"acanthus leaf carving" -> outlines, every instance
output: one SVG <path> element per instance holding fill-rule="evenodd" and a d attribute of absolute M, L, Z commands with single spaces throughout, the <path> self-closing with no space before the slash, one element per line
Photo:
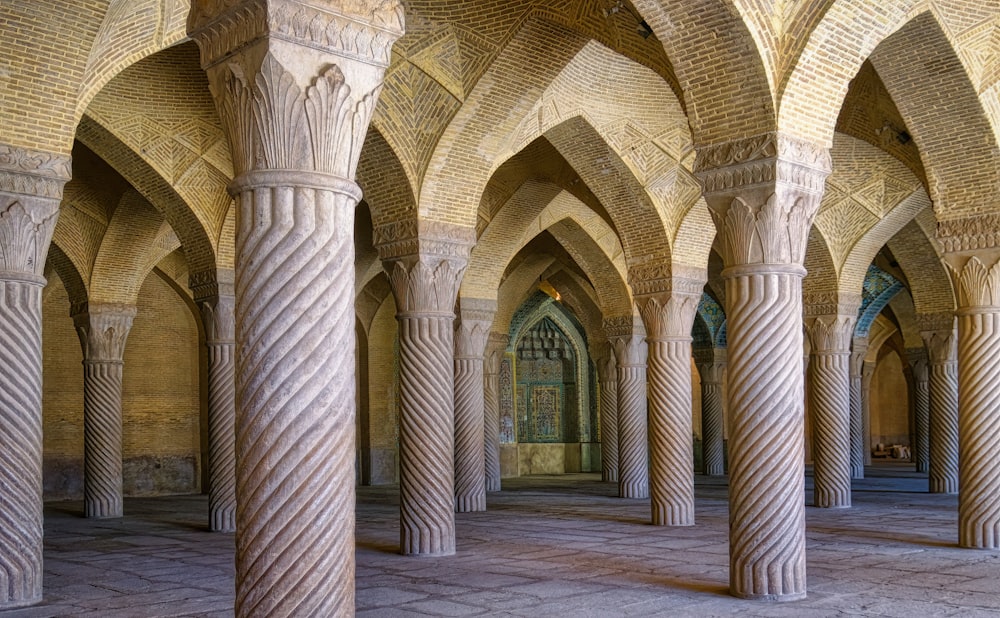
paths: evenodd
<path fill-rule="evenodd" d="M 952 329 L 946 330 L 925 331 L 921 333 L 927 352 L 929 361 L 932 365 L 957 362 L 957 330 Z"/>
<path fill-rule="evenodd" d="M 422 255 L 408 265 L 408 260 L 396 260 L 392 262 L 389 279 L 396 300 L 398 315 L 420 313 L 454 315 L 454 307 L 462 277 L 466 266 L 465 262 L 457 263 L 450 259 L 431 255 Z"/>
<path fill-rule="evenodd" d="M 85 313 L 74 315 L 74 323 L 82 346 L 85 362 L 103 363 L 101 362 L 122 363 L 126 342 L 136 314 L 136 306 L 107 303 L 105 304 L 89 304 Z"/>
<path fill-rule="evenodd" d="M 40 276 L 42 272 L 58 214 L 58 201 L 42 198 L 12 201 L 0 214 L 0 270 L 7 273 L 16 273 Z"/>
<path fill-rule="evenodd" d="M 201 309 L 206 336 L 206 342 L 210 344 L 229 343 L 235 343 L 235 296 L 220 294 L 200 301 L 199 305 Z"/>
<path fill-rule="evenodd" d="M 954 284 L 959 309 L 976 308 L 989 308 L 1000 309 L 1000 261 L 995 262 L 992 266 L 988 266 L 977 256 L 973 256 L 960 268 L 952 265 L 950 261 L 946 261 Z"/>
<path fill-rule="evenodd" d="M 690 340 L 694 318 L 697 312 L 700 295 L 688 294 L 676 292 L 637 298 L 637 302 L 647 335 L 648 340 L 677 339 Z"/>
<path fill-rule="evenodd" d="M 829 316 L 820 316 L 810 320 L 806 327 L 813 354 L 850 354 L 855 320 L 854 315 L 831 315 Z"/>

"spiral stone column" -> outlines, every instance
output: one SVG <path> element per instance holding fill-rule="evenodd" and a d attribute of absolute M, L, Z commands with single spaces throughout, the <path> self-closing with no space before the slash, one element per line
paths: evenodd
<path fill-rule="evenodd" d="M 808 321 L 807 330 L 811 344 L 810 374 L 811 382 L 809 392 L 813 423 L 814 506 L 828 508 L 851 507 L 851 477 L 850 360 L 850 348 L 857 307 L 852 311 L 838 315 L 818 316 Z"/>
<path fill-rule="evenodd" d="M 601 435 L 602 481 L 618 483 L 619 458 L 618 447 L 618 379 L 615 358 L 612 347 L 608 344 L 602 355 L 596 358 L 597 371 L 600 382 L 600 413 Z"/>
<path fill-rule="evenodd" d="M 84 498 L 85 516 L 89 518 L 119 518 L 123 516 L 122 382 L 123 374 L 123 358 L 126 342 L 136 311 L 134 306 L 90 303 L 85 311 L 74 315 L 74 323 L 83 348 L 84 382 Z"/>
<path fill-rule="evenodd" d="M 647 431 L 647 345 L 645 341 L 645 334 L 632 317 L 624 316 L 616 319 L 606 319 L 604 327 L 615 354 L 617 376 L 618 416 L 618 474 L 619 496 L 623 498 L 645 499 L 649 497 L 648 444 Z"/>
<path fill-rule="evenodd" d="M 448 224 L 423 221 L 413 225 L 390 226 L 376 229 L 376 244 L 396 300 L 400 353 L 400 517 L 401 553 L 408 555 L 450 555 L 455 553 L 455 413 L 454 306 L 475 234 L 473 229 Z"/>
<path fill-rule="evenodd" d="M 934 493 L 954 494 L 959 492 L 959 395 L 957 349 L 957 335 L 955 330 L 922 331 L 922 335 L 928 352 L 930 413 L 929 430 L 929 492 Z"/>
<path fill-rule="evenodd" d="M 68 156 L 31 150 L 0 144 L 0 506 L 0 611 L 41 602 L 43 572 L 42 457 L 42 290 L 46 283 L 42 273 L 59 210 L 64 185 L 70 176 L 70 160 Z"/>
<path fill-rule="evenodd" d="M 713 348 L 709 351 L 710 357 L 700 361 L 697 366 L 701 380 L 702 396 L 702 437 L 703 473 L 709 476 L 721 476 L 725 474 L 725 455 L 723 409 L 723 380 L 727 364 L 727 357 L 725 348 Z"/>
<path fill-rule="evenodd" d="M 362 194 L 353 177 L 395 39 L 403 32 L 402 8 L 395 2 L 369 6 L 302 0 L 261 0 L 256 2 L 193 2 L 187 28 L 201 50 L 201 59 L 231 148 L 235 177 L 229 188 L 236 202 L 235 305 L 236 365 L 236 616 L 351 615 L 354 610 L 354 467 L 355 453 L 354 210 Z"/>
<path fill-rule="evenodd" d="M 730 426 L 730 592 L 737 597 L 772 600 L 792 600 L 806 596 L 803 410 L 804 403 L 802 319 L 802 266 L 811 223 L 818 209 L 830 163 L 829 150 L 779 133 L 770 133 L 730 142 L 697 148 L 695 171 L 701 181 L 717 230 L 725 267 L 728 369 L 728 390 Z"/>
<path fill-rule="evenodd" d="M 634 268 L 631 273 L 633 290 L 647 334 L 649 418 L 648 425 L 650 460 L 649 484 L 653 525 L 687 526 L 695 524 L 691 382 L 691 330 L 705 281 L 705 277 L 697 278 L 677 277 L 658 279 L 643 273 L 642 268 Z"/>
<path fill-rule="evenodd" d="M 864 467 L 866 463 L 866 444 L 865 431 L 866 425 L 863 401 L 862 374 L 868 347 L 868 338 L 854 338 L 852 342 L 849 367 L 850 377 L 850 445 L 851 479 L 864 479 Z"/>
<path fill-rule="evenodd" d="M 956 291 L 958 332 L 957 340 L 959 423 L 959 546 L 971 548 L 1000 549 L 1000 466 L 997 462 L 997 454 L 1000 449 L 1000 302 L 1000 240 L 996 232 L 1000 227 L 998 216 L 942 223 L 937 233 L 945 249 L 945 259 Z"/>
<path fill-rule="evenodd" d="M 496 308 L 496 302 L 491 300 L 463 298 L 455 336 L 454 370 L 455 374 L 455 464 L 455 512 L 486 511 L 485 456 L 485 432 L 484 355 L 490 328 Z"/>
<path fill-rule="evenodd" d="M 484 443 L 485 465 L 485 485 L 487 493 L 501 491 L 500 441 L 499 382 L 500 365 L 509 340 L 507 335 L 496 333 L 490 333 L 485 354 L 484 365 L 485 376 L 484 381 Z"/>
<path fill-rule="evenodd" d="M 929 466 L 929 372 L 926 354 L 924 349 L 907 350 L 914 378 L 914 456 L 915 468 L 917 472 L 928 473 Z"/>
<path fill-rule="evenodd" d="M 236 527 L 235 424 L 235 321 L 232 271 L 219 270 L 192 274 L 189 284 L 202 314 L 208 355 L 208 404 L 209 528 L 213 532 L 234 532 Z"/>

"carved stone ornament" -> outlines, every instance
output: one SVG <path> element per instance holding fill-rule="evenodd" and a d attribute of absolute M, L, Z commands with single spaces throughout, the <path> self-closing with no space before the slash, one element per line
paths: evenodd
<path fill-rule="evenodd" d="M 693 294 L 700 297 L 707 279 L 707 272 L 703 271 L 691 273 L 688 277 L 678 276 L 677 269 L 668 263 L 656 261 L 644 264 L 629 266 L 629 283 L 635 296 L 662 293 L 677 292 L 685 294 Z"/>
<path fill-rule="evenodd" d="M 209 72 L 211 86 L 232 147 L 234 167 L 237 175 L 256 169 L 304 170 L 330 174 L 346 179 L 354 179 L 360 153 L 381 86 L 370 92 L 354 93 L 339 65 L 328 65 L 312 78 L 304 90 L 298 85 L 296 77 L 271 52 L 267 52 L 258 66 L 234 60 Z"/>
<path fill-rule="evenodd" d="M 921 335 L 923 339 L 927 350 L 929 362 L 934 365 L 957 362 L 957 341 L 958 339 L 956 330 L 939 330 L 937 331 L 922 331 Z"/>
<path fill-rule="evenodd" d="M 855 320 L 854 315 L 832 315 L 816 317 L 807 322 L 806 329 L 814 354 L 850 354 Z"/>
<path fill-rule="evenodd" d="M 22 195 L 61 199 L 64 185 L 71 178 L 71 158 L 64 155 L 32 150 L 0 143 L 0 191 Z"/>
<path fill-rule="evenodd" d="M 415 256 L 426 253 L 458 258 L 468 259 L 472 247 L 476 242 L 475 228 L 437 221 L 417 220 L 412 218 L 377 226 L 374 231 L 374 244 L 382 261 Z"/>
<path fill-rule="evenodd" d="M 796 197 L 790 201 L 781 200 L 773 192 L 761 206 L 755 206 L 739 197 L 734 198 L 728 208 L 722 210 L 712 209 L 712 215 L 718 231 L 722 236 L 723 259 L 726 266 L 757 264 L 802 264 L 808 239 L 808 233 L 817 210 L 819 200 L 812 201 L 804 197 Z"/>
<path fill-rule="evenodd" d="M 987 214 L 974 217 L 963 218 L 959 220 L 938 222 L 936 235 L 945 253 L 950 253 L 1000 248 L 1000 215 L 994 214 Z"/>
<path fill-rule="evenodd" d="M 226 269 L 217 270 L 213 269 L 189 274 L 188 286 L 191 291 L 196 302 L 220 295 L 230 296 L 234 294 L 234 285 L 235 275 L 234 271 Z"/>
<path fill-rule="evenodd" d="M 40 276 L 44 268 L 44 264 L 58 215 L 59 200 L 44 198 L 24 197 L 8 203 L 0 211 L 0 272 Z"/>
<path fill-rule="evenodd" d="M 951 330 L 955 327 L 955 315 L 951 312 L 940 312 L 936 313 L 919 313 L 914 316 L 918 332 L 932 331 Z"/>
<path fill-rule="evenodd" d="M 455 345 L 455 359 L 483 359 L 490 332 L 491 321 L 468 319 L 464 315 L 456 322 Z"/>
<path fill-rule="evenodd" d="M 75 315 L 74 320 L 84 353 L 84 362 L 113 362 L 118 363 L 122 361 L 126 343 L 137 310 L 135 306 L 111 304 L 89 305 L 86 313 Z"/>
<path fill-rule="evenodd" d="M 636 299 L 649 340 L 676 339 L 691 340 L 691 331 L 701 295 L 699 287 L 699 294 L 695 294 L 678 292 L 641 297 Z"/>
<path fill-rule="evenodd" d="M 633 316 L 616 316 L 605 318 L 602 324 L 603 329 L 609 339 L 619 337 L 628 336 L 632 336 L 636 330 L 637 326 Z"/>
<path fill-rule="evenodd" d="M 833 291 L 803 294 L 803 312 L 805 317 L 813 317 L 834 315 L 849 316 L 856 316 L 862 302 L 861 294 L 845 293 Z"/>
<path fill-rule="evenodd" d="M 978 256 L 973 256 L 967 260 L 963 266 L 957 267 L 947 260 L 948 270 L 952 278 L 957 299 L 959 309 L 980 309 L 991 308 L 995 310 L 1000 310 L 1000 261 L 994 261 L 990 266 L 988 262 L 984 263 Z"/>
<path fill-rule="evenodd" d="M 206 341 L 212 344 L 235 342 L 235 296 L 221 294 L 197 302 L 201 310 L 206 334 Z"/>
<path fill-rule="evenodd" d="M 694 167 L 695 175 L 702 181 L 706 194 L 777 181 L 801 185 L 807 191 L 822 191 L 824 182 L 832 167 L 829 149 L 779 133 L 768 133 L 723 143 L 698 147 Z"/>
<path fill-rule="evenodd" d="M 424 255 L 415 260 L 397 260 L 386 264 L 390 282 L 396 301 L 398 314 L 447 314 L 454 315 L 454 306 L 461 280 L 467 265 L 464 261 L 447 258 L 435 255 Z"/>
<path fill-rule="evenodd" d="M 283 39 L 338 55 L 386 66 L 390 63 L 392 44 L 404 33 L 404 10 L 399 0 L 304 0 L 193 0 L 188 20 L 188 31 L 202 49 L 202 62 L 205 67 L 224 58 L 229 51 L 245 47 L 263 37 Z"/>

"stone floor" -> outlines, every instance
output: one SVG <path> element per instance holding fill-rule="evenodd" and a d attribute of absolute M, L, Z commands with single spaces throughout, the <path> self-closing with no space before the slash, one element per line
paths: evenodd
<path fill-rule="evenodd" d="M 802 601 L 775 604 L 737 600 L 727 595 L 727 509 L 725 480 L 697 477 L 697 526 L 684 528 L 652 527 L 647 502 L 615 498 L 615 487 L 589 474 L 535 477 L 505 481 L 505 491 L 489 496 L 489 512 L 457 515 L 458 553 L 445 559 L 398 556 L 398 508 L 395 488 L 359 488 L 357 537 L 357 614 L 370 617 L 449 616 L 611 617 L 616 616 L 900 616 L 908 618 L 939 616 L 1000 616 L 1000 553 L 959 549 L 956 545 L 957 497 L 926 494 L 926 479 L 899 465 L 880 464 L 854 485 L 854 508 L 836 510 L 807 509 L 809 597 Z M 46 508 L 45 603 L 37 607 L 0 613 L 1 618 L 232 616 L 233 536 L 207 533 L 203 523 L 208 501 L 202 496 L 126 500 L 127 518 L 115 521 L 85 521 L 80 503 L 51 503 Z"/>

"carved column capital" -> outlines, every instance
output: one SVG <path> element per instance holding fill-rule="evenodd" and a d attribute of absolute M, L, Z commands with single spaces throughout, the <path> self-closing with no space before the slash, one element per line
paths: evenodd
<path fill-rule="evenodd" d="M 189 287 L 192 291 L 195 302 L 201 310 L 206 339 L 210 345 L 235 343 L 235 314 L 234 271 L 226 269 L 196 272 L 189 276 Z"/>
<path fill-rule="evenodd" d="M 955 329 L 949 329 L 947 330 L 925 331 L 921 332 L 921 336 L 924 341 L 928 356 L 929 361 L 932 365 L 957 362 L 957 333 Z"/>
<path fill-rule="evenodd" d="M 649 340 L 681 339 L 690 341 L 693 322 L 703 290 L 705 280 L 676 277 L 655 280 L 649 279 L 631 284 L 636 294 L 636 302 Z"/>
<path fill-rule="evenodd" d="M 698 147 L 694 173 L 702 183 L 705 197 L 722 240 L 723 261 L 727 267 L 756 264 L 802 264 L 810 227 L 819 207 L 826 179 L 832 167 L 828 149 L 779 133 L 772 132 L 723 143 Z"/>
<path fill-rule="evenodd" d="M 424 254 L 416 257 L 383 262 L 389 276 L 390 283 L 396 302 L 398 317 L 410 317 L 423 314 L 430 315 L 454 315 L 457 296 L 463 275 L 468 261 L 432 254 Z"/>
<path fill-rule="evenodd" d="M 850 354 L 855 321 L 854 313 L 847 315 L 832 315 L 818 316 L 806 320 L 806 331 L 809 337 L 813 354 Z"/>
<path fill-rule="evenodd" d="M 82 345 L 85 363 L 122 363 L 127 338 L 136 314 L 136 306 L 109 303 L 103 304 L 89 303 L 85 312 L 73 316 L 75 326 Z"/>
<path fill-rule="evenodd" d="M 228 269 L 213 269 L 189 274 L 188 286 L 196 303 L 221 295 L 226 296 L 234 296 L 235 271 Z"/>
<path fill-rule="evenodd" d="M 207 65 L 224 60 L 232 50 L 249 47 L 265 37 L 293 41 L 305 47 L 321 50 L 326 53 L 388 66 L 392 44 L 404 32 L 404 10 L 399 0 L 352 0 L 335 2 L 331 0 L 194 0 L 188 19 L 188 31 L 202 49 L 202 62 Z"/>
<path fill-rule="evenodd" d="M 488 336 L 484 358 L 484 370 L 485 374 L 494 376 L 498 374 L 500 369 L 500 364 L 509 342 L 509 336 L 505 334 L 490 332 Z"/>
<path fill-rule="evenodd" d="M 908 348 L 906 351 L 909 362 L 916 382 L 927 382 L 929 378 L 928 354 L 926 348 Z"/>
<path fill-rule="evenodd" d="M 490 331 L 496 309 L 496 300 L 463 298 L 460 302 L 460 307 L 456 321 L 455 354 L 455 359 L 484 359 L 487 344 L 491 334 Z"/>
<path fill-rule="evenodd" d="M 645 343 L 646 334 L 639 323 L 629 317 L 627 321 L 621 318 L 605 319 L 605 328 L 615 359 L 616 364 L 618 368 L 629 366 L 645 366 L 647 362 L 648 349 Z"/>

